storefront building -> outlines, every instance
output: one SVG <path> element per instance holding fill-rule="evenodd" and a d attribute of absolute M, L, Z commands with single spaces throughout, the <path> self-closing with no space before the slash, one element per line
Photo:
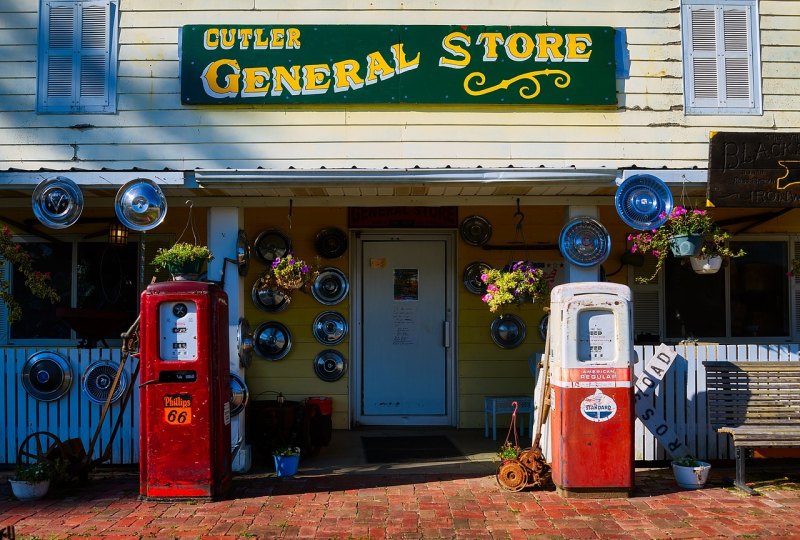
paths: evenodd
<path fill-rule="evenodd" d="M 454 2 L 349 2 L 345 8 L 291 0 L 278 10 L 259 0 L 230 0 L 223 8 L 204 0 L 170 3 L 149 0 L 18 0 L 8 3 L 1 35 L 3 134 L 0 144 L 0 218 L 51 275 L 63 301 L 55 307 L 31 297 L 7 265 L 3 270 L 24 309 L 23 319 L 11 325 L 0 319 L 0 385 L 6 389 L 6 423 L 12 426 L 0 455 L 9 462 L 18 441 L 42 423 L 73 433 L 68 418 L 93 407 L 69 401 L 33 405 L 18 384 L 18 367 L 37 350 L 57 350 L 76 362 L 75 384 L 92 361 L 114 358 L 118 335 L 136 319 L 139 294 L 153 277 L 169 279 L 149 264 L 156 250 L 179 239 L 208 244 L 214 255 L 207 279 L 222 281 L 230 299 L 231 368 L 243 376 L 252 398 L 332 396 L 334 429 L 376 425 L 484 427 L 484 395 L 533 393 L 529 357 L 543 349 L 541 304 L 527 304 L 506 309 L 523 323 L 522 335 L 511 340 L 491 330 L 500 312 L 490 313 L 473 281 L 478 262 L 497 268 L 517 259 L 540 262 L 556 283 L 605 279 L 632 286 L 636 343 L 789 347 L 800 335 L 796 278 L 789 276 L 800 247 L 795 190 L 800 190 L 796 58 L 800 45 L 800 13 L 790 1 L 710 0 L 545 4 L 501 1 L 475 11 Z M 617 185 L 630 176 L 647 173 L 667 183 L 677 205 L 706 208 L 710 174 L 725 186 L 763 177 L 762 194 L 730 204 L 716 201 L 710 212 L 748 253 L 713 275 L 698 275 L 674 258 L 651 284 L 638 285 L 634 278 L 652 271 L 653 261 L 637 267 L 628 259 L 630 230 L 614 207 Z M 347 290 L 293 295 L 288 303 L 259 295 L 255 285 L 277 247 L 319 264 Z M 147 232 L 130 231 L 125 245 L 111 246 L 106 231 L 118 222 L 114 208 L 118 189 L 136 179 L 153 180 L 167 197 L 165 221 Z M 83 192 L 83 213 L 74 225 L 54 229 L 36 219 L 34 190 L 44 180 L 69 177 Z M 558 248 L 563 226 L 577 216 L 596 219 L 610 235 L 610 254 L 600 266 L 570 264 Z M 280 329 L 283 341 L 279 358 L 256 354 L 246 368 L 237 359 L 237 333 L 240 317 L 253 329 Z M 315 333 L 315 322 L 327 311 L 346 323 L 346 337 L 328 346 Z M 749 133 L 740 149 L 722 145 L 722 162 L 714 159 L 714 132 Z M 253 255 L 242 276 L 235 262 L 241 230 Z M 137 448 L 119 448 L 117 461 L 135 463 Z M 320 374 L 319 355 L 327 353 L 334 366 Z M 724 173 L 752 166 L 761 172 Z"/>

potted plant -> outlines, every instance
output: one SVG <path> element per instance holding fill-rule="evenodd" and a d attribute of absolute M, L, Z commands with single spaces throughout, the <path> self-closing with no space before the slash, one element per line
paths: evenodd
<path fill-rule="evenodd" d="M 288 446 L 277 449 L 273 452 L 273 456 L 276 472 L 278 477 L 288 476 L 292 476 L 296 474 L 298 469 L 300 456 L 301 451 L 299 447 L 293 446 Z"/>
<path fill-rule="evenodd" d="M 698 460 L 689 454 L 678 459 L 673 460 L 671 464 L 676 481 L 680 487 L 687 489 L 699 489 L 703 487 L 707 481 L 711 465 L 706 462 Z"/>
<path fill-rule="evenodd" d="M 496 312 L 499 307 L 506 304 L 541 301 L 549 295 L 550 285 L 542 269 L 536 267 L 528 261 L 518 261 L 501 269 L 491 269 L 481 275 L 481 279 L 486 285 L 486 293 L 481 297 L 482 301 L 488 305 L 491 312 Z"/>
<path fill-rule="evenodd" d="M 203 264 L 213 259 L 212 253 L 207 247 L 183 242 L 179 242 L 167 249 L 161 248 L 157 251 L 157 255 L 152 259 L 152 264 L 163 268 L 170 272 L 175 280 L 197 280 L 202 272 Z"/>
<path fill-rule="evenodd" d="M 696 256 L 707 259 L 715 257 L 736 257 L 744 255 L 743 249 L 735 252 L 726 246 L 730 235 L 717 226 L 705 210 L 691 210 L 677 205 L 672 211 L 664 224 L 657 229 L 628 235 L 627 239 L 631 242 L 631 253 L 651 254 L 657 258 L 656 269 L 650 277 L 636 277 L 637 283 L 647 283 L 653 280 L 661 269 L 669 253 L 677 257 L 689 257 Z"/>
<path fill-rule="evenodd" d="M 291 252 L 282 257 L 276 258 L 265 272 L 261 280 L 262 285 L 271 290 L 277 290 L 283 294 L 288 299 L 291 292 L 295 290 L 302 289 L 315 280 L 319 273 L 317 268 L 308 264 L 302 259 L 297 258 Z"/>
<path fill-rule="evenodd" d="M 49 489 L 52 476 L 52 469 L 49 462 L 43 461 L 32 464 L 18 464 L 15 471 L 15 475 L 13 479 L 9 479 L 14 496 L 21 501 L 35 500 L 40 499 L 46 495 Z"/>
<path fill-rule="evenodd" d="M 513 460 L 517 460 L 522 450 L 518 445 L 513 445 L 510 441 L 506 441 L 499 449 L 497 453 L 498 458 L 503 462 Z"/>
<path fill-rule="evenodd" d="M 705 238 L 698 255 L 690 257 L 690 263 L 694 271 L 699 274 L 711 274 L 715 273 L 720 269 L 725 258 L 733 258 L 745 255 L 744 250 L 734 251 L 728 247 L 728 242 L 730 235 L 719 228 Z"/>

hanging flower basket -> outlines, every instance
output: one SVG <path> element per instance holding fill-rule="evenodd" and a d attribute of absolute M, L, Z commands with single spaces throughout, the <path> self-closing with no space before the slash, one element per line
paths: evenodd
<path fill-rule="evenodd" d="M 487 293 L 481 297 L 482 301 L 488 305 L 491 312 L 495 312 L 501 305 L 529 303 L 540 301 L 549 295 L 550 285 L 544 274 L 543 270 L 526 261 L 518 261 L 501 269 L 491 269 L 481 275 L 481 279 L 487 286 Z"/>
<path fill-rule="evenodd" d="M 717 273 L 721 268 L 723 260 L 721 256 L 717 255 L 706 258 L 698 256 L 690 257 L 690 262 L 693 270 L 698 274 L 704 275 Z"/>
<path fill-rule="evenodd" d="M 675 235 L 669 238 L 669 244 L 672 254 L 676 257 L 692 257 L 698 255 L 703 243 L 703 236 L 698 234 L 685 234 L 683 235 Z"/>
<path fill-rule="evenodd" d="M 715 257 L 727 258 L 740 257 L 746 253 L 742 250 L 734 251 L 727 246 L 730 235 L 721 229 L 704 210 L 690 210 L 678 205 L 672 211 L 664 224 L 659 228 L 635 234 L 630 234 L 627 238 L 631 243 L 630 253 L 652 254 L 658 260 L 653 274 L 647 277 L 637 276 L 635 281 L 642 284 L 651 282 L 657 276 L 669 254 L 680 258 L 696 256 L 706 260 Z"/>
<path fill-rule="evenodd" d="M 283 257 L 279 257 L 274 260 L 271 265 L 264 273 L 261 280 L 263 287 L 272 290 L 276 290 L 288 298 L 293 291 L 304 289 L 313 282 L 319 274 L 317 267 L 310 265 L 303 260 L 295 257 L 292 253 L 288 253 Z"/>
<path fill-rule="evenodd" d="M 178 242 L 168 249 L 160 248 L 152 261 L 153 265 L 162 267 L 170 273 L 174 280 L 197 280 L 202 272 L 203 265 L 208 261 L 212 260 L 213 257 L 208 247 L 184 242 Z"/>

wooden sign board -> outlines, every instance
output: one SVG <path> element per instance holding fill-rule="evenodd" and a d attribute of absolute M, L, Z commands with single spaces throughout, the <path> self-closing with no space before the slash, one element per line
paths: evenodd
<path fill-rule="evenodd" d="M 718 207 L 800 208 L 800 133 L 772 132 L 713 132 L 710 138 L 707 197 L 711 204 Z"/>

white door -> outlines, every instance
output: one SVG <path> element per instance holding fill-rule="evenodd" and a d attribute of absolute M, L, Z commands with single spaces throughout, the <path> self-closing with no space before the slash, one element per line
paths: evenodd
<path fill-rule="evenodd" d="M 359 365 L 360 399 L 355 420 L 363 424 L 382 425 L 451 425 L 453 421 L 453 364 L 450 346 L 451 339 L 452 287 L 450 253 L 451 235 L 362 235 L 359 241 L 360 305 Z"/>

